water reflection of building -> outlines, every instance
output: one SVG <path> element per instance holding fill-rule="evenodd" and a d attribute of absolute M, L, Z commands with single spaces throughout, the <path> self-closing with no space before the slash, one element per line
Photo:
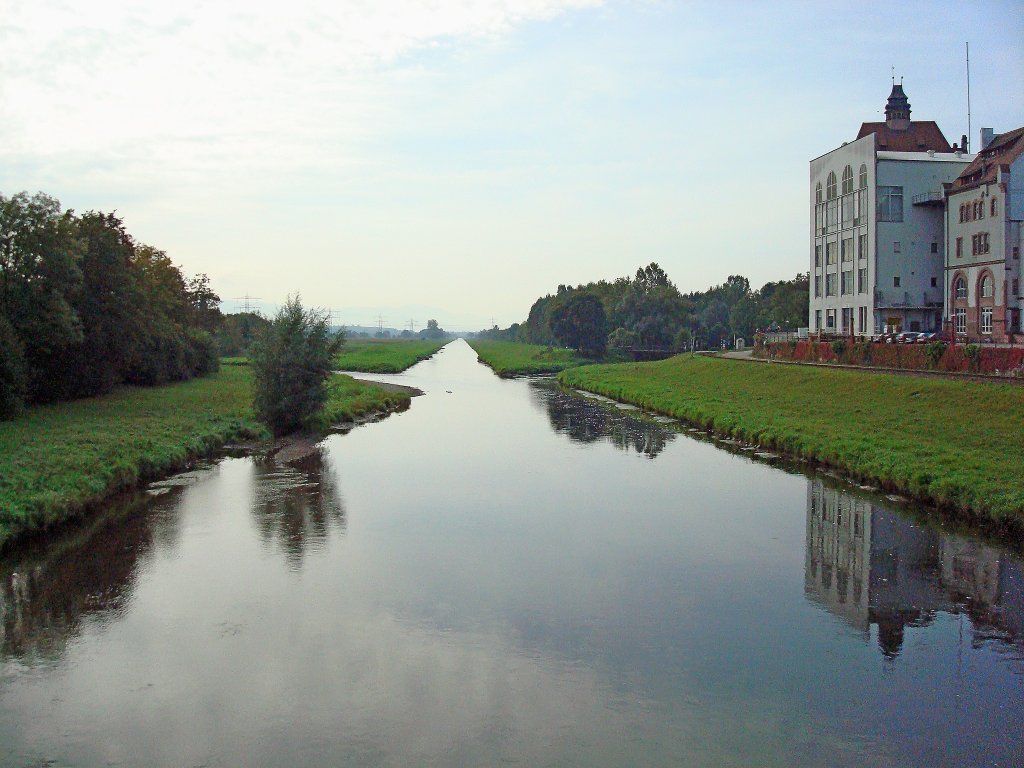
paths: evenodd
<path fill-rule="evenodd" d="M 1024 649 L 1024 571 L 1019 560 L 1004 551 L 981 542 L 921 525 L 871 501 L 824 485 L 820 480 L 808 479 L 805 570 L 805 594 L 869 637 L 871 625 L 877 626 L 879 648 L 888 656 L 895 656 L 900 651 L 906 626 L 924 626 L 932 622 L 937 613 L 966 614 L 972 621 L 974 643 L 994 638 Z"/>
<path fill-rule="evenodd" d="M 569 394 L 559 390 L 549 382 L 539 381 L 532 384 L 531 392 L 535 399 L 541 401 L 547 412 L 552 428 L 560 434 L 566 435 L 575 442 L 590 443 L 605 441 L 624 451 L 632 450 L 652 459 L 661 453 L 677 433 L 656 422 L 637 418 L 628 412 L 603 407 L 592 400 Z"/>

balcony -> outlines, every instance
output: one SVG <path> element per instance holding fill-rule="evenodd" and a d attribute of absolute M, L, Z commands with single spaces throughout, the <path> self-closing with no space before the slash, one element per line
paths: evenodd
<path fill-rule="evenodd" d="M 945 202 L 945 197 L 942 190 L 921 193 L 911 197 L 912 205 L 916 206 L 935 207 L 943 207 Z"/>

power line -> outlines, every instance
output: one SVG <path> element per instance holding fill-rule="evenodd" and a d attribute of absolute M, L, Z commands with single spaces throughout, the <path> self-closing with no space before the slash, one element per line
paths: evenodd
<path fill-rule="evenodd" d="M 253 297 L 247 294 L 242 297 L 234 297 L 233 300 L 238 301 L 244 301 L 244 313 L 251 313 L 250 302 L 255 301 L 261 300 L 260 297 Z"/>

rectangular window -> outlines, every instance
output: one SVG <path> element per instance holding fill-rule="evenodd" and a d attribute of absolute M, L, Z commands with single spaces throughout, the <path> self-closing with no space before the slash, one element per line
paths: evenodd
<path fill-rule="evenodd" d="M 837 276 L 834 272 L 826 275 L 825 296 L 833 296 L 837 295 Z"/>
<path fill-rule="evenodd" d="M 851 333 L 853 329 L 853 308 L 842 308 L 842 331 L 845 335 Z"/>
<path fill-rule="evenodd" d="M 983 307 L 981 310 L 981 333 L 988 334 L 992 334 L 992 325 L 993 309 L 990 307 Z"/>
<path fill-rule="evenodd" d="M 853 222 L 854 205 L 853 202 L 853 195 L 848 194 L 843 196 L 842 201 L 842 226 L 845 228 L 850 226 Z"/>
<path fill-rule="evenodd" d="M 836 264 L 836 242 L 830 242 L 826 244 L 826 265 L 832 265 Z"/>
<path fill-rule="evenodd" d="M 896 287 L 900 287 L 901 283 L 901 279 L 900 276 L 894 276 L 893 279 L 893 286 Z"/>
<path fill-rule="evenodd" d="M 1012 255 L 1014 260 L 1018 260 L 1019 258 L 1019 248 L 1018 246 L 1014 246 L 1012 251 Z"/>
<path fill-rule="evenodd" d="M 821 245 L 816 244 L 814 250 L 814 265 L 817 269 L 821 267 Z"/>
<path fill-rule="evenodd" d="M 930 283 L 931 287 L 937 287 L 937 279 L 936 277 L 932 277 Z"/>
<path fill-rule="evenodd" d="M 867 307 L 858 307 L 858 326 L 857 331 L 862 334 L 866 332 L 867 320 Z"/>
<path fill-rule="evenodd" d="M 1019 280 L 1015 278 L 1012 282 L 1012 294 L 1015 296 L 1019 296 Z"/>
<path fill-rule="evenodd" d="M 861 234 L 858 238 L 858 259 L 867 259 L 868 251 L 867 247 L 868 239 L 866 234 Z"/>
<path fill-rule="evenodd" d="M 894 222 L 903 222 L 903 186 L 879 186 L 877 192 L 877 221 Z"/>
<path fill-rule="evenodd" d="M 848 271 L 843 271 L 841 275 L 841 293 L 844 295 L 853 294 L 853 274 L 852 269 Z"/>
<path fill-rule="evenodd" d="M 962 258 L 963 252 L 963 237 L 956 237 L 956 258 Z"/>
<path fill-rule="evenodd" d="M 858 192 L 853 195 L 853 223 L 855 226 L 863 223 L 862 210 L 862 195 Z"/>
<path fill-rule="evenodd" d="M 837 200 L 832 200 L 827 203 L 827 231 L 833 231 L 837 228 L 838 222 L 838 215 Z"/>
<path fill-rule="evenodd" d="M 955 332 L 962 335 L 966 333 L 966 308 L 961 307 L 956 309 L 954 314 Z"/>
<path fill-rule="evenodd" d="M 931 245 L 931 253 L 936 254 L 938 253 L 938 243 L 936 242 L 932 242 Z"/>
<path fill-rule="evenodd" d="M 981 245 L 982 249 L 981 253 L 986 254 L 990 253 L 989 237 L 989 233 L 981 233 Z"/>
<path fill-rule="evenodd" d="M 853 238 L 844 238 L 841 242 L 841 261 L 845 263 L 853 260 Z"/>
<path fill-rule="evenodd" d="M 836 309 L 830 309 L 826 311 L 826 327 L 829 329 L 834 329 L 836 324 Z"/>
<path fill-rule="evenodd" d="M 868 292 L 868 271 L 866 267 L 858 269 L 858 293 L 864 294 Z"/>
<path fill-rule="evenodd" d="M 899 241 L 894 241 L 893 246 L 893 252 L 896 253 L 901 253 L 901 242 Z"/>
<path fill-rule="evenodd" d="M 822 314 L 822 310 L 815 310 L 815 330 L 821 330 Z"/>
<path fill-rule="evenodd" d="M 814 275 L 814 297 L 817 298 L 821 296 L 821 275 Z"/>

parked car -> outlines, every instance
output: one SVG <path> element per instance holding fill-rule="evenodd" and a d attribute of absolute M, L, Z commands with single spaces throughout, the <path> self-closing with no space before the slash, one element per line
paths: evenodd
<path fill-rule="evenodd" d="M 913 344 L 921 333 L 912 331 L 905 331 L 896 335 L 895 343 L 906 344 Z"/>
<path fill-rule="evenodd" d="M 883 333 L 872 337 L 872 342 L 877 343 L 892 343 L 897 334 L 893 333 Z"/>
<path fill-rule="evenodd" d="M 933 341 L 935 341 L 938 334 L 934 332 L 925 332 L 920 334 L 917 338 L 915 343 L 922 344 L 930 343 Z"/>

